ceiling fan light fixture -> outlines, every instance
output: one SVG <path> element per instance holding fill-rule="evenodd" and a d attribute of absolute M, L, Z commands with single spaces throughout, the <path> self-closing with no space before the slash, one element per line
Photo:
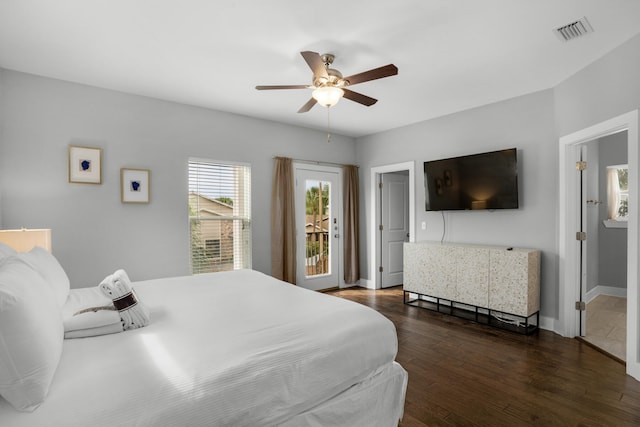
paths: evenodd
<path fill-rule="evenodd" d="M 343 90 L 337 87 L 333 86 L 324 86 L 315 89 L 312 93 L 312 97 L 322 106 L 330 107 L 336 104 L 344 94 Z"/>
<path fill-rule="evenodd" d="M 312 83 L 308 85 L 257 85 L 256 90 L 303 89 L 313 89 L 312 96 L 298 111 L 298 113 L 305 113 L 317 104 L 328 107 L 335 105 L 343 96 L 348 100 L 368 107 L 375 104 L 378 100 L 345 88 L 356 84 L 391 76 L 398 75 L 398 69 L 395 65 L 391 64 L 348 76 L 345 79 L 339 71 L 330 67 L 334 58 L 331 54 L 320 55 L 316 52 L 304 51 L 300 53 L 313 73 Z"/>

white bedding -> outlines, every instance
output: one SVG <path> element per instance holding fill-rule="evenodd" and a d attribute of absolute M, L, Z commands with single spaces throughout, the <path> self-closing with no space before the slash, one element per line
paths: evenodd
<path fill-rule="evenodd" d="M 139 297 L 150 310 L 151 323 L 144 328 L 99 337 L 65 340 L 62 357 L 45 402 L 34 413 L 22 413 L 14 410 L 0 397 L 0 425 L 5 426 L 88 426 L 232 425 L 237 426 L 294 425 L 333 425 L 328 420 L 347 416 L 347 412 L 361 411 L 357 402 L 380 402 L 385 398 L 385 425 L 394 425 L 402 413 L 407 374 L 394 360 L 397 350 L 396 332 L 392 323 L 377 312 L 359 304 L 292 286 L 255 271 L 241 270 L 228 272 L 153 280 L 132 283 Z M 357 414 L 351 414 L 352 426 L 360 418 Z"/>

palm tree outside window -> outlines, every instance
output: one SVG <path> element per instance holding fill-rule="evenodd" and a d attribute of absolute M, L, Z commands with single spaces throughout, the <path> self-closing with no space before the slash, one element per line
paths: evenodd
<path fill-rule="evenodd" d="M 626 221 L 628 216 L 628 165 L 624 164 L 625 165 L 613 165 L 607 167 L 607 205 L 608 219 L 614 221 Z"/>

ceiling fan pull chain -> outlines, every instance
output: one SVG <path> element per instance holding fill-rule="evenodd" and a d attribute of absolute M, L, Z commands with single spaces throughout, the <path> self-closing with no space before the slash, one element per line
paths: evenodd
<path fill-rule="evenodd" d="M 327 107 L 327 113 L 328 111 L 327 118 L 327 128 L 328 132 L 327 139 L 327 143 L 330 143 L 331 141 L 331 136 L 330 117 L 330 111 L 331 107 Z"/>

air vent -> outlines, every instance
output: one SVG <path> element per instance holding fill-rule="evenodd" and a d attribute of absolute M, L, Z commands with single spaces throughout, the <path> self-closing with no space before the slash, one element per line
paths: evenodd
<path fill-rule="evenodd" d="M 585 35 L 594 31 L 592 27 L 585 16 L 579 20 L 555 29 L 554 31 L 558 37 L 563 41 L 569 41 Z"/>

